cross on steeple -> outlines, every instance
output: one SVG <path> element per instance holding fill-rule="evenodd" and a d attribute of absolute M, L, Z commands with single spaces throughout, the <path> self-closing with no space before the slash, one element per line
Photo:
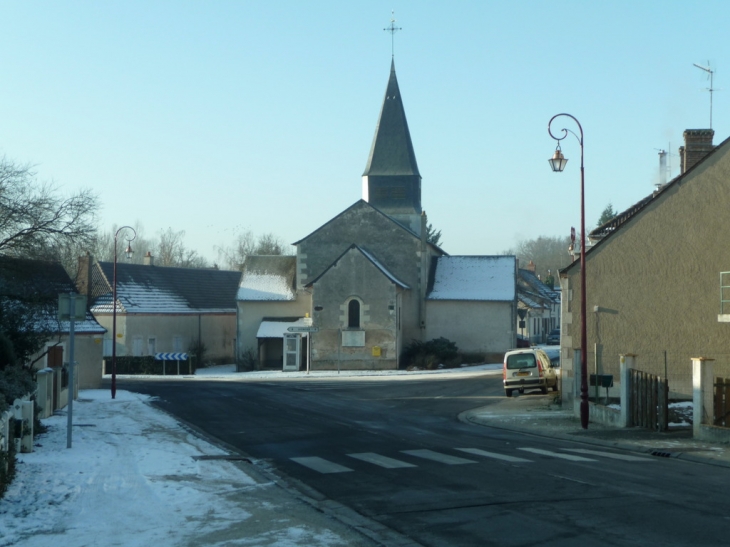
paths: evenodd
<path fill-rule="evenodd" d="M 392 56 L 394 59 L 394 34 L 398 31 L 403 29 L 395 26 L 394 10 L 393 10 L 389 27 L 384 28 L 383 30 L 391 33 L 391 42 Z"/>

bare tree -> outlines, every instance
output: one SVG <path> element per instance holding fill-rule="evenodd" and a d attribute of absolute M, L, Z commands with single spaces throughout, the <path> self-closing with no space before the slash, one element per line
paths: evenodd
<path fill-rule="evenodd" d="M 254 254 L 261 255 L 282 255 L 287 254 L 287 246 L 281 238 L 271 233 L 265 233 L 259 237 Z"/>
<path fill-rule="evenodd" d="M 531 260 L 536 266 L 536 272 L 542 279 L 546 279 L 550 275 L 557 279 L 557 272 L 561 269 L 569 265 L 571 261 L 570 255 L 568 250 L 570 243 L 570 237 L 555 237 L 541 236 L 535 239 L 520 241 L 515 248 L 507 250 L 502 254 L 509 255 L 515 255 L 518 259 L 521 268 L 525 268 Z"/>
<path fill-rule="evenodd" d="M 60 260 L 68 268 L 69 257 L 73 257 L 79 249 L 88 248 L 94 240 L 96 233 L 96 215 L 99 205 L 97 196 L 89 190 L 83 190 L 66 197 L 60 195 L 58 188 L 50 183 L 39 183 L 30 165 L 19 165 L 3 157 L 0 161 L 0 253 L 10 256 Z"/>
<path fill-rule="evenodd" d="M 256 246 L 256 239 L 254 234 L 251 230 L 247 230 L 239 234 L 231 247 L 216 247 L 219 261 L 227 268 L 233 270 L 241 269 L 243 263 L 247 255 L 255 254 Z"/>
<path fill-rule="evenodd" d="M 171 227 L 164 231 L 160 232 L 159 242 L 157 246 L 156 260 L 156 264 L 160 266 L 172 266 L 188 268 L 204 268 L 208 266 L 207 262 L 204 257 L 198 255 L 196 251 L 186 248 L 183 241 L 185 231 L 173 231 Z"/>

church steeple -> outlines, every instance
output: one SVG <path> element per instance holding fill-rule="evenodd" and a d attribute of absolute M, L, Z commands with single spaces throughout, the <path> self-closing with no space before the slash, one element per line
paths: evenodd
<path fill-rule="evenodd" d="M 410 227 L 416 219 L 408 217 L 421 215 L 421 178 L 418 168 L 398 84 L 394 64 L 392 60 L 389 80 L 369 156 L 363 176 L 363 199 L 395 219 Z"/>

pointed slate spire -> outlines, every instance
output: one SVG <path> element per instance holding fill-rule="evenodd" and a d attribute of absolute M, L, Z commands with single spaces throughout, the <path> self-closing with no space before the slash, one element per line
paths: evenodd
<path fill-rule="evenodd" d="M 389 79 L 380 115 L 367 164 L 363 176 L 376 175 L 420 175 L 418 169 L 394 66 L 394 61 L 392 61 Z"/>
<path fill-rule="evenodd" d="M 389 79 L 369 157 L 363 176 L 363 198 L 387 214 L 396 215 L 421 214 L 421 191 L 420 186 L 421 178 L 418 168 L 397 80 L 394 64 L 392 60 Z"/>

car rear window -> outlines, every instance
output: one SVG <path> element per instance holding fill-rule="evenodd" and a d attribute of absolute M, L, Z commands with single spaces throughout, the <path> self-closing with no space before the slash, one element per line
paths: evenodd
<path fill-rule="evenodd" d="M 515 369 L 532 368 L 536 367 L 536 360 L 534 354 L 530 353 L 523 354 L 515 354 L 507 356 L 507 369 Z"/>

